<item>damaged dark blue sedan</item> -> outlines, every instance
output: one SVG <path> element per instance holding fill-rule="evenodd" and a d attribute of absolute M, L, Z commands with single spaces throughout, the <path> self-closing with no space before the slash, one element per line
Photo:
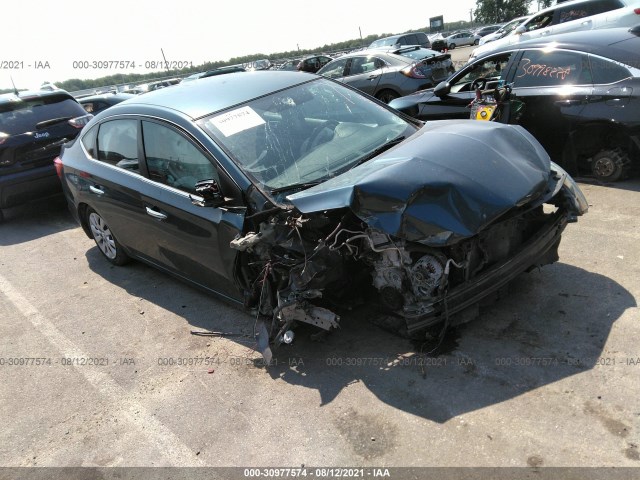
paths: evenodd
<path fill-rule="evenodd" d="M 285 72 L 254 72 L 213 77 L 133 98 L 97 115 L 74 142 L 65 146 L 57 165 L 72 212 L 107 260 L 119 266 L 134 257 L 247 308 L 258 317 L 258 345 L 268 360 L 272 346 L 291 341 L 293 327 L 301 321 L 329 331 L 339 326 L 339 308 L 363 297 L 385 309 L 401 334 L 417 335 L 434 325 L 461 316 L 525 270 L 556 261 L 562 230 L 588 210 L 586 200 L 570 176 L 551 161 L 541 145 L 520 126 L 468 121 L 421 122 L 405 117 L 351 88 L 317 76 Z"/>

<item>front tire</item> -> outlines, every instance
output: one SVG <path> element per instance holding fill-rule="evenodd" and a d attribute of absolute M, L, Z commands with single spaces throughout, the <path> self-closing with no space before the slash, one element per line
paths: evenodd
<path fill-rule="evenodd" d="M 623 179 L 627 176 L 630 164 L 630 159 L 628 153 L 620 148 L 608 150 L 604 150 L 595 155 L 591 161 L 591 170 L 595 178 L 603 182 L 615 182 Z"/>
<path fill-rule="evenodd" d="M 451 43 L 449 46 L 449 50 L 452 50 L 456 48 L 456 44 L 455 43 Z"/>
<path fill-rule="evenodd" d="M 104 220 L 95 210 L 88 208 L 86 212 L 86 219 L 93 238 L 100 251 L 107 260 L 113 264 L 118 266 L 126 264 L 130 259 L 116 239 Z"/>

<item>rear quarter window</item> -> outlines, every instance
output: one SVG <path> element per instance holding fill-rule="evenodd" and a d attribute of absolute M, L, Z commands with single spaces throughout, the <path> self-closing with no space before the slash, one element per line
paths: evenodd
<path fill-rule="evenodd" d="M 623 66 L 616 63 L 601 58 L 590 56 L 591 67 L 593 78 L 593 83 L 598 84 L 609 84 L 617 82 L 632 76 L 630 71 Z"/>
<path fill-rule="evenodd" d="M 98 126 L 96 125 L 87 131 L 81 138 L 81 142 L 90 157 L 96 159 L 98 158 L 97 153 L 96 146 L 96 142 L 98 130 Z"/>

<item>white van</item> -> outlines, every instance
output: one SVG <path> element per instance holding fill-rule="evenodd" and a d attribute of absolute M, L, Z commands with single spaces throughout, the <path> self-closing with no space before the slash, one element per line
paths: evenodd
<path fill-rule="evenodd" d="M 476 48 L 470 55 L 470 60 L 503 46 L 544 36 L 581 30 L 621 27 L 630 27 L 640 24 L 640 0 L 572 0 L 544 9 L 533 15 L 507 35 L 502 38 Z"/>

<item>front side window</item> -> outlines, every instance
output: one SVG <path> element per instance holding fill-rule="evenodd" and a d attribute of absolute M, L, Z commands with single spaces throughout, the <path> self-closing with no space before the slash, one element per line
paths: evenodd
<path fill-rule="evenodd" d="M 138 121 L 130 119 L 123 119 L 121 120 L 114 120 L 105 122 L 100 125 L 97 137 L 97 146 L 98 160 L 125 169 L 137 172 L 139 168 L 138 161 L 137 136 L 137 131 Z"/>
<path fill-rule="evenodd" d="M 539 87 L 563 85 L 583 85 L 593 83 L 587 54 L 557 50 L 550 51 L 538 50 L 531 50 L 525 52 L 518 64 L 514 80 L 514 87 Z"/>
<path fill-rule="evenodd" d="M 142 127 L 145 156 L 150 179 L 190 193 L 195 193 L 195 185 L 198 181 L 214 179 L 218 180 L 217 172 L 214 166 L 202 152 L 182 134 L 167 126 L 155 122 L 143 121 Z"/>
<path fill-rule="evenodd" d="M 329 78 L 339 78 L 344 76 L 345 67 L 347 63 L 348 59 L 340 59 L 334 61 L 327 65 L 322 69 L 317 72 L 320 76 L 321 75 L 325 76 Z"/>
<path fill-rule="evenodd" d="M 248 177 L 275 196 L 298 186 L 315 184 L 339 175 L 367 159 L 388 142 L 412 135 L 418 128 L 386 108 L 347 88 L 325 79 L 318 79 L 257 99 L 252 100 L 227 111 L 210 116 L 197 122 L 218 144 L 222 146 Z"/>
<path fill-rule="evenodd" d="M 472 82 L 479 78 L 487 79 L 488 83 L 493 82 L 497 82 L 506 78 L 506 69 L 513 52 L 490 57 L 477 62 L 473 64 L 465 70 L 463 75 L 454 81 L 451 87 L 451 92 L 457 92 L 470 91 Z"/>
<path fill-rule="evenodd" d="M 535 17 L 530 21 L 525 24 L 525 28 L 527 32 L 536 30 L 547 27 L 552 24 L 551 23 L 553 19 L 554 12 L 546 12 Z"/>

